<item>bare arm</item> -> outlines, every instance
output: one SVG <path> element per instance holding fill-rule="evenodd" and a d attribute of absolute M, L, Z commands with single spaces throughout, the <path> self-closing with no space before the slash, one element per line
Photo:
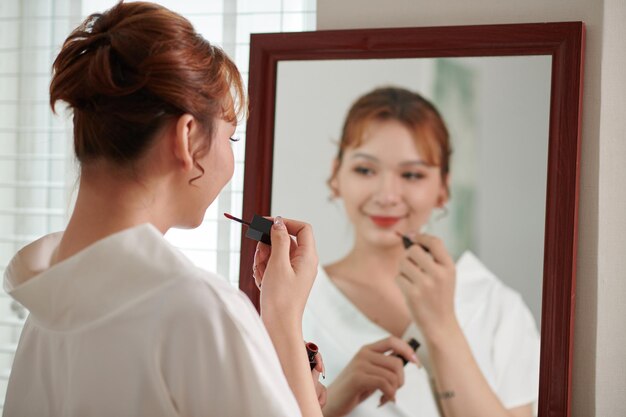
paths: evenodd
<path fill-rule="evenodd" d="M 459 327 L 453 325 L 428 343 L 429 352 L 431 357 L 435 382 L 435 391 L 445 416 L 452 417 L 532 417 L 532 408 L 530 404 L 512 409 L 506 409 L 492 390 L 479 368 L 472 354 L 466 339 Z"/>
<path fill-rule="evenodd" d="M 504 406 L 489 385 L 478 366 L 454 313 L 455 265 L 441 241 L 431 236 L 421 235 L 416 238 L 417 244 L 408 249 L 407 258 L 402 261 L 397 282 L 404 294 L 409 308 L 414 319 L 421 328 L 424 334 L 432 363 L 432 375 L 435 381 L 435 394 L 446 417 L 532 417 L 532 408 L 530 404 L 510 410 Z"/>
<path fill-rule="evenodd" d="M 309 225 L 291 220 L 284 220 L 277 218 L 271 232 L 272 247 L 259 243 L 255 257 L 255 279 L 261 290 L 261 316 L 273 343 L 287 381 L 299 405 L 303 417 L 318 417 L 322 414 L 313 380 L 302 333 L 302 316 L 309 293 L 317 272 L 317 255 L 312 231 Z M 297 237 L 297 244 L 290 238 L 290 234 Z"/>
<path fill-rule="evenodd" d="M 302 336 L 301 325 L 298 326 L 294 324 L 284 323 L 265 317 L 263 320 L 277 352 L 283 371 L 298 403 L 303 417 L 316 416 L 322 416 L 321 410 L 312 376 L 306 351 Z"/>

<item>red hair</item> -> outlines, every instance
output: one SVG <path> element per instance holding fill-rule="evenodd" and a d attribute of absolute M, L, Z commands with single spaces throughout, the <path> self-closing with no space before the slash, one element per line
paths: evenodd
<path fill-rule="evenodd" d="M 138 159 L 149 147 L 156 132 L 168 122 L 184 114 L 190 114 L 197 119 L 208 138 L 203 151 L 208 149 L 215 129 L 214 122 L 218 117 L 234 123 L 246 111 L 245 96 L 241 76 L 232 60 L 218 47 L 211 44 L 195 31 L 190 22 L 182 16 L 156 4 L 139 2 L 125 4 L 121 2 L 108 11 L 91 15 L 69 35 L 53 65 L 53 75 L 50 87 L 50 104 L 53 110 L 58 100 L 66 102 L 73 112 L 75 154 L 81 163 L 104 159 L 124 166 Z"/>
<path fill-rule="evenodd" d="M 335 177 L 342 161 L 343 155 L 346 149 L 360 146 L 370 122 L 375 121 L 396 120 L 403 124 L 412 134 L 415 143 L 426 163 L 439 167 L 444 184 L 447 184 L 446 177 L 449 172 L 450 157 L 452 152 L 448 130 L 441 116 L 433 104 L 417 93 L 402 88 L 392 87 L 385 87 L 376 89 L 358 98 L 352 105 L 345 119 L 336 159 L 338 162 L 329 182 Z"/>

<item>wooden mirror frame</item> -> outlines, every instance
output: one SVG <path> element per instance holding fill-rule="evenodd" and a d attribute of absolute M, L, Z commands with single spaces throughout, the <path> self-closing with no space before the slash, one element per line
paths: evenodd
<path fill-rule="evenodd" d="M 380 29 L 337 30 L 297 33 L 255 34 L 251 37 L 249 86 L 250 116 L 247 122 L 243 204 L 243 219 L 251 219 L 254 213 L 269 215 L 271 210 L 273 151 L 277 65 L 279 61 L 308 60 L 461 57 L 547 55 L 552 57 L 547 184 L 544 247 L 539 395 L 539 417 L 566 417 L 570 415 L 571 379 L 577 239 L 577 221 L 584 37 L 585 30 L 582 22 L 552 23 Z M 239 286 L 259 309 L 259 294 L 252 277 L 252 265 L 256 242 L 246 239 L 242 232 Z"/>

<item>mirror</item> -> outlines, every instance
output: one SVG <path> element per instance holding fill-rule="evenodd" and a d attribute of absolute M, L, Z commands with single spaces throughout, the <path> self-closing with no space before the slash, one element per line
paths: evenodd
<path fill-rule="evenodd" d="M 251 116 L 248 124 L 243 218 L 250 218 L 253 213 L 276 214 L 308 221 L 314 226 L 322 266 L 340 259 L 352 246 L 353 233 L 339 200 L 331 201 L 328 183 L 345 115 L 355 99 L 379 86 L 396 86 L 418 92 L 437 106 L 450 131 L 452 146 L 450 199 L 445 217 L 431 221 L 428 232 L 441 237 L 455 259 L 469 249 L 503 282 L 521 294 L 541 329 L 541 358 L 539 415 L 568 415 L 573 305 L 577 173 L 583 29 L 581 23 L 558 23 L 552 24 L 336 31 L 272 35 L 252 35 L 250 88 Z M 254 245 L 242 239 L 240 286 L 258 306 L 258 294 L 250 275 Z"/>

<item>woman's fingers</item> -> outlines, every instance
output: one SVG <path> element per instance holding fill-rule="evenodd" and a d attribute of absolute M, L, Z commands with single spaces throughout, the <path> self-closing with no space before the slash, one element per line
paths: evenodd
<path fill-rule="evenodd" d="M 433 276 L 437 274 L 438 270 L 441 266 L 437 264 L 435 260 L 431 254 L 425 250 L 419 245 L 412 245 L 406 252 L 407 257 L 412 263 L 415 266 L 424 272 L 428 274 Z"/>
<path fill-rule="evenodd" d="M 255 261 L 256 261 L 261 264 L 266 264 L 271 252 L 271 247 L 261 242 L 257 242 L 257 248 L 255 254 Z"/>
<path fill-rule="evenodd" d="M 407 300 L 419 299 L 421 293 L 418 288 L 409 277 L 401 273 L 400 273 L 396 279 L 397 284 Z"/>
<path fill-rule="evenodd" d="M 419 362 L 412 348 L 405 341 L 393 336 L 366 346 L 363 353 L 364 359 L 371 366 L 368 369 L 370 373 L 382 376 L 396 389 L 404 384 L 404 365 L 401 357 L 420 366 Z"/>
<path fill-rule="evenodd" d="M 319 380 L 320 375 L 324 376 L 324 369 L 322 355 L 318 352 L 315 357 L 315 361 L 316 365 L 312 370 L 312 376 L 314 383 L 319 404 L 322 409 L 325 405 L 327 400 L 327 389 Z"/>
<path fill-rule="evenodd" d="M 275 217 L 270 231 L 272 243 L 264 271 L 261 264 L 257 265 L 258 274 L 263 273 L 263 289 L 260 301 L 262 314 L 267 323 L 297 320 L 302 314 L 310 291 L 317 273 L 317 255 L 310 225 L 301 222 Z M 296 242 L 291 237 L 292 233 L 296 234 Z"/>
<path fill-rule="evenodd" d="M 277 222 L 285 226 L 287 232 L 291 240 L 289 254 L 289 261 L 292 268 L 296 271 L 303 266 L 312 266 L 310 265 L 302 265 L 302 263 L 313 263 L 316 269 L 318 260 L 314 236 L 311 226 L 307 223 L 291 219 L 288 219 L 278 216 L 275 218 L 265 217 L 274 222 L 271 233 L 272 245 L 274 247 L 274 228 L 281 227 Z M 282 260 L 282 266 L 286 267 L 287 265 L 283 256 L 281 256 Z"/>
<path fill-rule="evenodd" d="M 417 286 L 430 285 L 433 279 L 433 276 L 429 274 L 420 267 L 415 265 L 412 260 L 405 259 L 400 262 L 399 269 L 399 274 L 405 277 L 408 281 Z"/>
<path fill-rule="evenodd" d="M 419 244 L 414 246 L 418 246 L 423 245 L 430 251 L 430 254 L 436 263 L 448 267 L 455 267 L 454 261 L 447 250 L 442 240 L 434 236 L 426 234 L 420 234 L 415 237 L 414 242 Z"/>
<path fill-rule="evenodd" d="M 454 307 L 454 297 L 456 269 L 453 261 L 440 239 L 427 235 L 418 235 L 413 239 L 416 243 L 407 250 L 407 256 L 399 263 L 399 273 L 396 279 L 397 284 L 406 298 L 407 304 L 415 321 L 420 325 L 425 334 L 439 329 L 455 321 Z"/>
<path fill-rule="evenodd" d="M 327 391 L 326 387 L 319 381 L 320 371 L 318 371 L 316 366 L 312 371 L 312 376 L 317 396 L 318 402 L 322 408 L 325 406 L 327 397 L 326 391 Z"/>
<path fill-rule="evenodd" d="M 383 363 L 381 360 L 376 362 L 371 362 L 366 370 L 367 373 L 373 375 L 377 375 L 385 379 L 394 390 L 396 390 L 404 384 L 404 373 L 403 369 L 400 369 L 400 374 L 389 363 Z M 390 359 L 394 359 L 401 363 L 401 361 L 397 358 L 388 358 Z M 385 355 L 378 354 L 379 358 Z"/>
<path fill-rule="evenodd" d="M 283 220 L 279 215 L 275 219 L 270 232 L 272 244 L 271 253 L 267 262 L 268 266 L 271 266 L 280 270 L 288 271 L 291 267 L 290 256 L 290 251 L 291 239 L 287 230 L 287 228 Z"/>
<path fill-rule="evenodd" d="M 394 355 L 387 355 L 375 353 L 372 358 L 371 363 L 388 371 L 394 374 L 394 378 L 393 380 L 394 384 L 400 387 L 404 385 L 404 366 L 402 360 L 398 357 Z"/>
<path fill-rule="evenodd" d="M 291 219 L 283 219 L 285 225 L 290 235 L 296 236 L 298 247 L 302 247 L 315 251 L 315 241 L 312 229 L 310 224 L 303 222 Z"/>
<path fill-rule="evenodd" d="M 406 342 L 401 339 L 394 336 L 390 336 L 390 337 L 383 339 L 371 344 L 365 346 L 365 348 L 380 353 L 386 353 L 390 351 L 400 355 L 408 361 L 412 362 L 417 363 L 417 357 L 415 353 L 411 347 Z"/>
<path fill-rule="evenodd" d="M 325 370 L 322 355 L 318 352 L 315 357 L 315 360 L 316 364 L 314 368 L 314 370 L 315 370 L 321 373 L 324 378 L 325 376 Z"/>
<path fill-rule="evenodd" d="M 254 257 L 253 270 L 253 277 L 258 288 L 260 289 L 261 287 L 270 252 L 269 246 L 263 243 L 258 242 Z"/>
<path fill-rule="evenodd" d="M 392 336 L 362 347 L 331 385 L 332 394 L 329 399 L 329 404 L 333 405 L 334 409 L 343 411 L 338 415 L 344 415 L 373 394 L 376 390 L 380 390 L 389 401 L 395 401 L 395 395 L 398 388 L 404 384 L 404 368 L 402 360 L 394 355 L 398 354 L 410 361 L 417 361 L 412 349 L 407 343 L 396 337 Z"/>
<path fill-rule="evenodd" d="M 317 268 L 318 259 L 312 227 L 306 223 L 290 219 L 284 219 L 285 224 L 290 234 L 296 237 L 297 247 L 293 253 L 292 260 L 292 265 L 295 271 L 301 268 L 312 267 Z"/>
<path fill-rule="evenodd" d="M 367 388 L 380 390 L 385 396 L 389 398 L 393 401 L 395 401 L 395 394 L 398 387 L 396 386 L 383 375 L 377 372 L 378 373 L 369 373 L 365 379 L 365 383 L 367 384 Z"/>
<path fill-rule="evenodd" d="M 318 380 L 315 385 L 318 401 L 319 404 L 322 409 L 326 404 L 327 400 L 327 388 L 322 384 L 321 384 Z"/>

